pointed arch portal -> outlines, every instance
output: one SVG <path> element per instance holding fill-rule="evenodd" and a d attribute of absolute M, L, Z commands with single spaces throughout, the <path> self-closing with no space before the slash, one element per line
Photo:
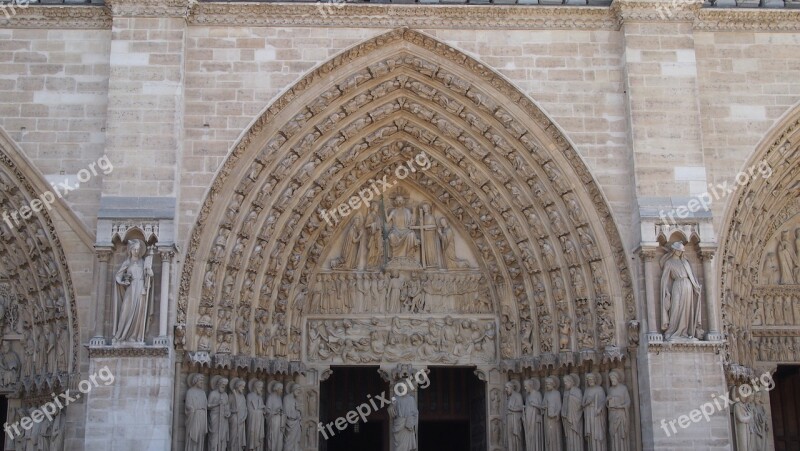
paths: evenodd
<path fill-rule="evenodd" d="M 84 243 L 90 238 L 82 224 L 60 203 L 51 187 L 4 131 L 0 130 L 0 208 L 2 215 L 0 226 L 0 326 L 3 340 L 2 358 L 4 363 L 4 379 L 0 386 L 0 393 L 10 398 L 19 398 L 27 406 L 38 406 L 47 397 L 76 385 L 80 381 L 78 346 L 80 337 L 75 292 L 64 249 L 49 211 L 53 207 L 65 222 L 76 227 L 72 229 Z M 8 379 L 8 371 L 16 372 L 13 378 Z"/>
<path fill-rule="evenodd" d="M 635 317 L 631 280 L 619 234 L 601 191 L 576 151 L 553 123 L 527 97 L 498 74 L 472 58 L 424 34 L 400 28 L 357 45 L 315 69 L 280 96 L 245 133 L 217 174 L 193 229 L 182 275 L 178 308 L 178 330 L 185 333 L 185 349 L 238 359 L 265 358 L 293 361 L 306 360 L 303 318 L 319 312 L 319 299 L 330 294 L 320 281 L 320 274 L 360 284 L 361 276 L 336 275 L 341 262 L 330 263 L 341 253 L 342 242 L 356 215 L 368 216 L 365 207 L 337 223 L 320 218 L 320 210 L 332 212 L 384 176 L 391 182 L 397 168 L 422 154 L 430 158 L 430 169 L 412 172 L 395 186 L 408 192 L 413 204 L 430 203 L 434 216 L 449 222 L 466 262 L 461 270 L 474 273 L 491 302 L 476 318 L 495 324 L 487 329 L 496 340 L 492 363 L 589 350 L 602 351 L 627 344 L 625 322 Z M 430 316 L 402 314 L 394 328 Z M 340 312 L 351 317 L 356 313 L 346 304 Z M 391 270 L 391 262 L 376 272 Z M 388 213 L 388 196 L 381 209 Z"/>

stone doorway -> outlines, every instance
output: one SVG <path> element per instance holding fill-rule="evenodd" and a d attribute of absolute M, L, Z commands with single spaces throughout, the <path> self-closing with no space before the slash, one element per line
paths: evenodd
<path fill-rule="evenodd" d="M 419 450 L 454 451 L 477 451 L 486 449 L 486 421 L 485 384 L 476 377 L 472 368 L 432 367 L 429 374 L 430 387 L 420 390 L 418 404 L 420 413 Z"/>
<path fill-rule="evenodd" d="M 786 451 L 800 449 L 800 365 L 779 365 L 773 377 L 776 386 L 770 393 L 770 403 L 775 451 Z"/>
<path fill-rule="evenodd" d="M 385 407 L 372 412 L 366 418 L 366 423 L 359 420 L 354 424 L 339 422 L 341 430 L 334 425 L 338 418 L 346 418 L 348 412 L 378 396 L 388 396 L 388 386 L 380 377 L 377 367 L 331 367 L 332 375 L 325 381 L 321 383 L 320 406 L 320 421 L 323 425 L 324 432 L 319 432 L 319 451 L 346 451 L 358 449 L 381 451 L 389 451 L 389 418 Z M 375 405 L 380 407 L 381 403 L 376 400 Z M 329 427 L 325 426 L 334 423 Z"/>
<path fill-rule="evenodd" d="M 381 378 L 377 367 L 331 367 L 332 375 L 321 384 L 320 406 L 322 429 L 319 435 L 319 451 L 334 451 L 360 449 L 376 451 L 391 451 L 391 435 L 388 405 L 382 406 L 380 397 L 390 400 L 394 394 L 385 380 Z M 419 384 L 417 394 L 419 415 L 418 432 L 418 449 L 422 451 L 481 451 L 486 449 L 486 392 L 485 383 L 479 380 L 472 367 L 429 367 L 428 382 Z M 339 421 L 340 428 L 335 427 L 338 418 L 347 418 L 348 412 L 357 410 L 358 406 L 372 401 L 378 409 L 374 409 L 366 416 L 367 422 L 356 419 L 354 424 Z"/>

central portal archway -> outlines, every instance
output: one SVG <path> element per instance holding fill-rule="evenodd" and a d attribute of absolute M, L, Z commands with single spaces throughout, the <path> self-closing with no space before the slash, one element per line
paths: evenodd
<path fill-rule="evenodd" d="M 359 44 L 314 70 L 285 93 L 252 125 L 219 171 L 195 225 L 184 265 L 178 307 L 178 334 L 191 356 L 184 370 L 299 382 L 314 405 L 304 419 L 304 447 L 315 450 L 318 444 L 310 430 L 319 419 L 319 384 L 329 376 L 331 365 L 379 366 L 389 381 L 434 366 L 474 366 L 495 397 L 509 370 L 589 367 L 619 356 L 628 339 L 625 324 L 635 313 L 630 275 L 619 235 L 604 197 L 580 157 L 554 124 L 530 100 L 499 75 L 468 56 L 418 31 L 399 29 Z M 486 441 L 500 440 L 490 433 L 504 417 L 486 401 Z"/>

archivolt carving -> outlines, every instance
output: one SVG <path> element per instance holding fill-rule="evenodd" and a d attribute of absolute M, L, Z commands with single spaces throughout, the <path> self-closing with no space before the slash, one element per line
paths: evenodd
<path fill-rule="evenodd" d="M 0 267 L 7 278 L 7 293 L 3 300 L 2 336 L 9 353 L 16 353 L 22 361 L 14 382 L 16 387 L 4 386 L 5 390 L 14 392 L 21 390 L 28 395 L 54 390 L 57 386 L 66 387 L 70 376 L 77 373 L 79 334 L 74 292 L 66 257 L 48 212 L 39 199 L 39 190 L 35 189 L 19 167 L 17 160 L 4 151 L 0 155 L 0 208 L 6 214 L 0 224 Z"/>
<path fill-rule="evenodd" d="M 318 68 L 283 95 L 259 118 L 222 167 L 203 206 L 189 244 L 181 282 L 178 310 L 179 328 L 188 320 L 191 347 L 227 352 L 234 341 L 228 338 L 228 311 L 249 309 L 254 322 L 253 352 L 259 356 L 300 358 L 301 318 L 315 302 L 314 275 L 329 244 L 348 228 L 347 220 L 335 226 L 319 219 L 317 209 L 331 210 L 420 152 L 427 152 L 432 162 L 431 170 L 415 172 L 403 182 L 426 194 L 433 206 L 466 235 L 492 290 L 492 311 L 500 317 L 499 346 L 501 359 L 517 358 L 521 353 L 556 352 L 554 323 L 563 324 L 570 340 L 560 349 L 577 351 L 579 346 L 623 345 L 624 324 L 616 318 L 634 318 L 634 307 L 629 274 L 619 236 L 602 195 L 582 161 L 553 124 L 515 88 L 480 63 L 427 36 L 408 30 L 395 30 L 354 47 Z M 575 310 L 576 299 L 592 299 Z M 582 318 L 580 327 L 575 325 L 576 314 Z M 238 184 L 228 189 L 229 178 Z"/>
<path fill-rule="evenodd" d="M 793 306 L 797 301 L 797 277 L 800 273 L 800 264 L 797 260 L 798 230 L 800 226 L 800 198 L 798 194 L 800 175 L 800 109 L 798 109 L 765 140 L 765 149 L 757 153 L 752 161 L 758 163 L 765 162 L 773 171 L 769 177 L 753 177 L 739 190 L 739 194 L 726 215 L 725 229 L 722 238 L 723 250 L 720 268 L 720 291 L 723 303 L 723 321 L 728 340 L 726 358 L 731 375 L 746 374 L 758 360 L 784 360 L 783 354 L 794 356 L 794 337 L 800 336 L 800 329 L 795 328 L 800 314 Z M 768 336 L 776 333 L 790 336 L 789 340 L 760 338 L 760 345 L 751 345 L 759 340 L 755 335 Z M 761 348 L 768 345 L 789 346 L 772 353 L 760 352 Z"/>

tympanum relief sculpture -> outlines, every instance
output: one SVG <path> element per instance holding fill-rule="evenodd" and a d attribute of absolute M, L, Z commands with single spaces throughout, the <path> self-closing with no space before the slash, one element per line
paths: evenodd
<path fill-rule="evenodd" d="M 752 364 L 754 360 L 770 362 L 794 362 L 800 358 L 800 288 L 800 245 L 800 219 L 795 216 L 775 230 L 764 246 L 757 283 L 752 289 L 752 295 L 748 300 L 738 299 L 741 303 L 746 303 L 748 308 L 743 310 L 734 320 L 738 324 L 743 324 L 751 327 L 734 327 L 730 332 L 735 344 L 731 348 L 731 355 L 741 363 Z"/>
<path fill-rule="evenodd" d="M 389 318 L 351 319 L 308 318 L 308 330 L 307 357 L 309 361 L 321 361 L 337 363 L 416 362 L 451 364 L 471 362 L 493 362 L 496 356 L 496 323 L 494 319 L 455 318 L 448 316 L 424 319 L 417 317 L 395 317 Z"/>
<path fill-rule="evenodd" d="M 333 243 L 329 263 L 315 277 L 303 310 L 321 316 L 308 319 L 307 355 L 309 360 L 354 363 L 409 361 L 452 363 L 472 361 L 489 362 L 494 360 L 497 334 L 495 320 L 473 316 L 493 313 L 494 303 L 487 278 L 479 269 L 465 241 L 422 195 L 399 187 L 383 199 L 369 204 L 366 224 L 358 212 L 343 227 L 339 240 Z M 370 314 L 399 314 L 393 318 L 329 318 L 333 315 Z M 424 320 L 414 314 L 440 314 Z M 468 320 L 458 315 L 473 314 Z"/>

